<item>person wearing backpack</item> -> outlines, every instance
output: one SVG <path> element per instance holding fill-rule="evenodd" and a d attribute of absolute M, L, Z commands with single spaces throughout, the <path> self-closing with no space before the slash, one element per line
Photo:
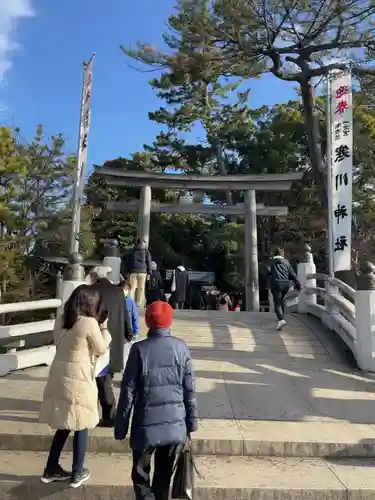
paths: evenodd
<path fill-rule="evenodd" d="M 156 301 L 162 300 L 163 294 L 163 289 L 164 287 L 162 278 L 160 272 L 158 271 L 156 262 L 153 261 L 151 264 L 151 273 L 148 281 L 146 287 L 146 304 L 147 306 Z"/>
<path fill-rule="evenodd" d="M 151 273 L 151 256 L 147 246 L 147 241 L 143 238 L 138 238 L 137 242 L 127 258 L 127 270 L 129 274 L 130 295 L 136 303 L 138 307 L 141 307 L 145 298 L 145 290 L 147 281 Z"/>

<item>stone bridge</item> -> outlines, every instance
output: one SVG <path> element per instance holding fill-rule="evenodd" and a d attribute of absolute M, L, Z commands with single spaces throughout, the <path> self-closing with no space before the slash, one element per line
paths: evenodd
<path fill-rule="evenodd" d="M 196 500 L 214 500 L 365 499 L 375 498 L 375 378 L 372 374 L 372 334 L 375 325 L 374 292 L 371 288 L 371 268 L 364 269 L 357 292 L 335 279 L 316 274 L 311 260 L 300 265 L 298 270 L 303 288 L 298 300 L 290 299 L 291 311 L 287 316 L 287 326 L 281 331 L 275 331 L 276 320 L 272 312 L 175 311 L 173 333 L 184 339 L 190 347 L 194 363 L 200 423 L 199 429 L 192 437 L 201 479 L 197 479 Z M 0 368 L 5 376 L 0 379 L 0 498 L 6 500 L 120 499 L 133 498 L 130 477 L 131 461 L 127 442 L 115 442 L 110 429 L 96 429 L 91 432 L 87 465 L 93 473 L 90 482 L 80 490 L 69 492 L 60 485 L 43 486 L 39 481 L 51 440 L 51 429 L 38 423 L 38 411 L 48 373 L 48 366 L 53 356 L 54 347 L 50 345 L 37 347 L 16 342 L 52 326 L 33 323 L 16 327 L 0 327 L 0 337 L 11 346 L 6 354 L 0 355 Z M 53 303 L 22 306 L 31 309 L 39 306 L 55 308 L 62 303 L 55 299 Z M 11 310 L 13 305 L 0 305 L 0 313 Z M 68 467 L 71 459 L 68 452 L 63 459 Z M 114 383 L 118 394 L 120 378 L 116 377 Z"/>

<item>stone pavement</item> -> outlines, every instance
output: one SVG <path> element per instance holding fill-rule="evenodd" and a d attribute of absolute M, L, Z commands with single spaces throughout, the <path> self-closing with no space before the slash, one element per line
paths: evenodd
<path fill-rule="evenodd" d="M 375 493 L 375 414 L 374 378 L 350 367 L 340 346 L 330 333 L 322 331 L 318 322 L 294 315 L 288 316 L 288 324 L 282 332 L 276 332 L 274 315 L 266 313 L 225 313 L 213 311 L 176 311 L 173 331 L 189 344 L 194 362 L 200 422 L 199 431 L 193 435 L 193 444 L 204 479 L 198 481 L 197 499 L 233 499 L 368 498 Z M 88 464 L 93 473 L 90 484 L 74 496 L 65 490 L 41 486 L 36 479 L 42 468 L 51 437 L 49 428 L 38 423 L 38 411 L 48 370 L 43 367 L 17 372 L 0 380 L 0 499 L 35 499 L 92 498 L 103 499 L 132 498 L 129 480 L 130 459 L 127 444 L 114 441 L 111 430 L 97 428 L 91 432 Z M 119 377 L 115 381 L 116 393 L 119 389 Z"/>

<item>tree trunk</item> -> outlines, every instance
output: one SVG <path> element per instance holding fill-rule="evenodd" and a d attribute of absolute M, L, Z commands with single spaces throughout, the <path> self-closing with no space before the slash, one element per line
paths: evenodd
<path fill-rule="evenodd" d="M 306 80 L 301 82 L 301 93 L 306 127 L 308 138 L 309 155 L 312 165 L 312 171 L 315 182 L 322 189 L 322 206 L 327 229 L 329 228 L 328 211 L 328 196 L 326 180 L 327 178 L 326 171 L 326 165 L 323 159 L 323 155 L 319 125 L 319 117 L 317 111 L 315 100 L 315 93 L 310 81 Z M 328 269 L 329 255 L 332 250 L 329 246 L 329 238 L 326 238 L 326 264 Z"/>
<path fill-rule="evenodd" d="M 212 137 L 210 141 L 211 143 L 217 160 L 218 170 L 220 175 L 222 176 L 226 176 L 227 174 L 226 165 L 224 156 L 222 148 L 222 146 L 219 139 L 213 138 Z M 226 201 L 228 205 L 232 205 L 233 203 L 232 193 L 228 190 L 226 193 Z"/>
<path fill-rule="evenodd" d="M 324 206 L 326 207 L 327 203 L 327 197 L 325 167 L 323 156 L 320 131 L 319 126 L 319 118 L 315 102 L 315 92 L 309 80 L 305 80 L 300 83 L 303 108 L 308 141 L 309 154 L 312 166 L 314 178 L 317 184 L 321 186 L 324 194 L 323 199 Z"/>

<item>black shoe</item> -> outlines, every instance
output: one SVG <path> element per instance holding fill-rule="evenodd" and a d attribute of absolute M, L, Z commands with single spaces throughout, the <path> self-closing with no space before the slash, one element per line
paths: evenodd
<path fill-rule="evenodd" d="M 71 473 L 66 471 L 60 466 L 58 466 L 58 468 L 53 472 L 45 470 L 43 475 L 41 478 L 41 482 L 45 484 L 49 484 L 55 482 L 67 481 L 67 480 L 71 479 L 72 475 Z"/>
<path fill-rule="evenodd" d="M 91 474 L 90 473 L 87 469 L 83 469 L 83 471 L 82 472 L 77 474 L 73 474 L 71 482 L 69 483 L 69 487 L 74 488 L 78 488 L 89 479 Z"/>
<path fill-rule="evenodd" d="M 114 426 L 114 419 L 105 419 L 103 418 L 99 421 L 98 426 L 98 427 L 107 428 L 113 428 Z"/>

